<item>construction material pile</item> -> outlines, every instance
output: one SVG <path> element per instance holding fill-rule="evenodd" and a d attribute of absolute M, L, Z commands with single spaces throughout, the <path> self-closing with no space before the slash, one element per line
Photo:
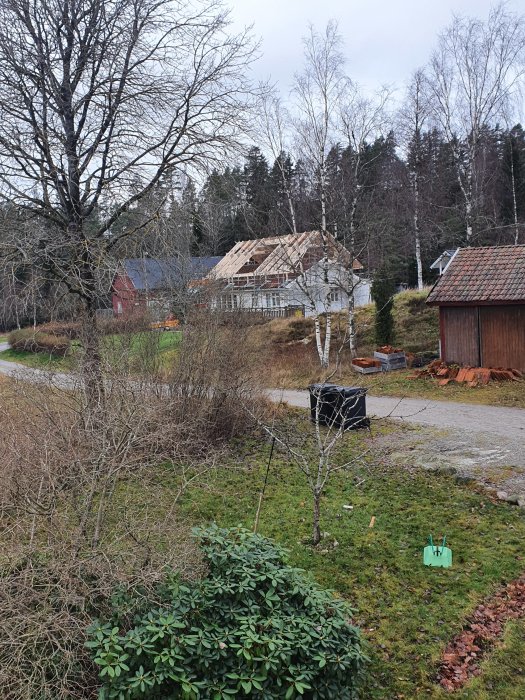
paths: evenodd
<path fill-rule="evenodd" d="M 389 345 L 385 345 L 377 349 L 374 353 L 374 358 L 380 360 L 382 369 L 382 371 L 388 371 L 406 368 L 407 364 L 406 355 L 403 350 Z"/>
<path fill-rule="evenodd" d="M 400 353 L 404 353 L 405 351 L 403 349 L 399 348 L 395 348 L 394 346 L 388 345 L 383 345 L 385 346 L 378 347 L 376 350 L 377 353 L 380 353 L 386 355 L 390 355 Z"/>
<path fill-rule="evenodd" d="M 352 359 L 352 365 L 353 369 L 363 374 L 367 374 L 371 373 L 380 372 L 382 368 L 381 361 L 373 358 L 367 357 L 360 357 Z"/>
<path fill-rule="evenodd" d="M 491 381 L 517 381 L 523 378 L 523 373 L 516 369 L 473 367 L 460 367 L 457 365 L 448 365 L 440 360 L 435 360 L 426 367 L 407 377 L 407 379 L 434 378 L 438 378 L 438 386 L 444 386 L 451 382 L 463 383 L 469 386 L 474 387 L 481 385 L 486 385 Z"/>

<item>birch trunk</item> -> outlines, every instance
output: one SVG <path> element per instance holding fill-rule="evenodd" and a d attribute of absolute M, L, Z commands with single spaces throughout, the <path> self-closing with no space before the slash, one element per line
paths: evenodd
<path fill-rule="evenodd" d="M 510 160 L 511 178 L 511 182 L 513 202 L 513 210 L 514 228 L 515 232 L 514 237 L 514 245 L 518 245 L 519 239 L 519 230 L 517 208 L 517 203 L 515 181 L 514 160 L 512 150 L 512 143 L 511 145 L 511 156 Z"/>
<path fill-rule="evenodd" d="M 349 247 L 350 263 L 348 294 L 348 309 L 347 330 L 350 354 L 352 358 L 357 356 L 356 330 L 355 325 L 355 306 L 354 285 L 353 262 L 355 258 L 355 218 L 358 200 L 358 193 L 360 186 L 356 184 L 356 190 L 352 199 L 350 213 L 349 229 L 350 235 Z M 358 175 L 359 159 L 356 164 L 354 176 L 357 180 Z"/>
<path fill-rule="evenodd" d="M 349 347 L 350 353 L 352 358 L 356 357 L 357 355 L 356 329 L 355 322 L 355 301 L 354 296 L 353 283 L 348 298 L 348 325 Z"/>
<path fill-rule="evenodd" d="M 314 319 L 315 333 L 316 345 L 320 363 L 323 367 L 323 361 L 324 353 L 322 340 L 321 325 L 319 316 L 316 314 Z"/>
<path fill-rule="evenodd" d="M 423 290 L 423 274 L 421 254 L 421 244 L 419 224 L 419 180 L 417 172 L 415 172 L 413 180 L 414 196 L 414 214 L 413 218 L 414 226 L 415 246 L 415 250 L 417 270 L 417 281 L 419 290 Z"/>
<path fill-rule="evenodd" d="M 330 363 L 330 348 L 331 344 L 332 324 L 332 315 L 330 311 L 327 311 L 326 316 L 326 325 L 324 343 L 324 347 L 321 360 L 321 364 L 322 368 L 328 368 Z"/>

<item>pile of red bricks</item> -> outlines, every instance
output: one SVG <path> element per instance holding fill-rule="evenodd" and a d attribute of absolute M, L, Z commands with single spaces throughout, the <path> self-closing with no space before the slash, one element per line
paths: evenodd
<path fill-rule="evenodd" d="M 391 354 L 400 353 L 404 352 L 404 350 L 400 348 L 395 348 L 394 346 L 388 345 L 383 345 L 385 346 L 378 347 L 376 350 L 377 352 L 385 354 Z"/>
<path fill-rule="evenodd" d="M 460 367 L 456 365 L 448 365 L 440 360 L 435 360 L 426 367 L 407 377 L 407 379 L 430 378 L 437 378 L 439 386 L 444 386 L 451 382 L 464 383 L 472 387 L 488 384 L 491 381 L 517 381 L 523 378 L 523 373 L 516 369 L 493 368 L 477 367 Z"/>
<path fill-rule="evenodd" d="M 373 358 L 367 357 L 357 357 L 352 360 L 352 364 L 362 368 L 369 368 L 374 367 L 381 368 L 381 361 Z"/>

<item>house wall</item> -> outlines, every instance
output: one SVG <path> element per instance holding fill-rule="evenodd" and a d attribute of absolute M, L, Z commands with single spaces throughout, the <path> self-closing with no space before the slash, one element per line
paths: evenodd
<path fill-rule="evenodd" d="M 348 309 L 348 295 L 347 291 L 349 287 L 348 272 L 342 265 L 333 264 L 328 271 L 328 286 L 325 282 L 325 275 L 321 265 L 317 264 L 289 285 L 291 304 L 304 306 L 306 316 L 311 316 L 329 311 L 338 312 Z M 353 284 L 354 305 L 357 307 L 367 305 L 371 300 L 371 285 L 369 281 L 353 275 Z"/>
<path fill-rule="evenodd" d="M 141 307 L 141 301 L 138 294 L 134 288 L 132 281 L 127 275 L 118 272 L 113 281 L 112 288 L 112 302 L 113 312 L 115 316 L 132 313 L 136 309 L 137 305 Z M 146 304 L 143 301 L 143 306 Z"/>
<path fill-rule="evenodd" d="M 475 366 L 480 366 L 478 323 L 478 307 L 440 307 L 441 347 L 442 358 L 447 362 Z"/>
<path fill-rule="evenodd" d="M 507 306 L 493 306 L 479 307 L 481 336 L 481 357 L 483 366 L 513 368 L 525 370 L 525 305 L 509 305 Z"/>
<path fill-rule="evenodd" d="M 343 311 L 348 308 L 348 296 L 345 291 L 348 287 L 348 271 L 342 265 L 332 264 L 328 273 L 328 284 L 325 283 L 324 272 L 318 263 L 293 281 L 270 277 L 253 280 L 256 288 L 246 289 L 233 286 L 223 291 L 212 299 L 211 308 L 227 310 L 244 309 L 276 310 L 297 307 L 304 308 L 306 317 L 330 311 L 335 312 Z M 355 306 L 362 306 L 370 303 L 370 282 L 353 275 Z M 266 288 L 257 289 L 257 285 L 273 285 Z M 233 285 L 238 281 L 233 278 Z"/>
<path fill-rule="evenodd" d="M 447 362 L 453 362 L 463 365 L 512 368 L 525 370 L 525 305 L 489 305 L 491 306 L 440 307 L 441 343 L 442 358 Z"/>

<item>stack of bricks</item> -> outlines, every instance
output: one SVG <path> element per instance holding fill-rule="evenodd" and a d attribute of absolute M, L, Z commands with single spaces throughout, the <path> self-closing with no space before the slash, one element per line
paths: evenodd
<path fill-rule="evenodd" d="M 466 384 L 471 387 L 482 385 L 486 385 L 491 381 L 517 381 L 523 378 L 523 373 L 516 369 L 473 367 L 460 367 L 456 365 L 448 365 L 440 360 L 435 360 L 426 367 L 407 377 L 409 379 L 428 378 L 438 378 L 438 385 L 445 386 L 451 382 L 462 383 Z"/>

